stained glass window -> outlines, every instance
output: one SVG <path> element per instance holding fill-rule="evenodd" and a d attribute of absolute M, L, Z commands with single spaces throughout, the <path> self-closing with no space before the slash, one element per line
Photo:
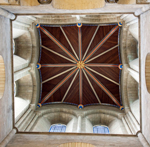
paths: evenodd
<path fill-rule="evenodd" d="M 93 129 L 93 133 L 104 134 L 109 134 L 109 128 L 106 126 L 94 126 Z"/>
<path fill-rule="evenodd" d="M 66 130 L 66 125 L 60 124 L 53 124 L 55 125 L 51 125 L 49 132 L 65 132 Z"/>

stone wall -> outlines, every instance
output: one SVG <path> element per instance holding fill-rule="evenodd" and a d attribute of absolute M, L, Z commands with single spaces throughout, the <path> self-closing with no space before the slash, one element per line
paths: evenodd
<path fill-rule="evenodd" d="M 44 135 L 38 134 L 18 134 L 11 140 L 7 146 L 8 147 L 48 147 L 57 147 L 62 144 L 72 142 L 78 142 L 89 143 L 95 146 L 96 147 L 143 147 L 136 136 L 113 136 L 107 135 L 105 136 L 101 135 L 83 134 L 65 134 L 61 133 L 61 135 L 56 133 L 52 133 L 50 134 L 42 134 Z"/>
<path fill-rule="evenodd" d="M 141 120 L 142 128 L 142 132 L 149 143 L 150 145 L 150 116 L 149 118 L 150 114 L 150 94 L 147 89 L 146 83 L 145 70 L 146 66 L 145 68 L 146 57 L 149 52 L 150 54 L 150 40 L 149 42 L 150 36 L 150 16 L 150 10 L 144 13 L 140 16 L 140 46 L 141 50 L 140 55 L 140 70 L 141 72 L 140 76 L 141 86 L 140 92 L 141 90 L 141 112 L 142 122 Z"/>
<path fill-rule="evenodd" d="M 39 117 L 33 125 L 32 129 L 29 131 L 34 132 L 49 132 L 50 126 L 53 124 L 57 124 L 61 123 L 66 125 L 66 132 L 88 133 L 93 133 L 93 126 L 98 125 L 104 125 L 109 127 L 110 129 L 110 134 L 128 134 L 123 123 L 121 119 L 124 114 L 124 111 L 122 111 L 118 108 L 113 107 L 109 106 L 90 106 L 86 107 L 82 110 L 80 110 L 75 106 L 68 105 L 62 104 L 55 104 L 51 105 L 43 106 L 35 111 Z M 46 130 L 44 127 L 43 129 L 43 124 L 46 124 Z"/>
<path fill-rule="evenodd" d="M 6 81 L 5 79 L 5 89 L 3 97 L 0 100 L 0 142 L 9 134 L 13 127 L 13 98 L 12 100 L 13 93 L 12 74 L 12 58 L 11 41 L 11 28 L 10 30 L 11 23 L 9 19 L 5 18 L 2 16 L 0 16 L 0 56 L 1 54 L 4 60 L 5 66 Z"/>

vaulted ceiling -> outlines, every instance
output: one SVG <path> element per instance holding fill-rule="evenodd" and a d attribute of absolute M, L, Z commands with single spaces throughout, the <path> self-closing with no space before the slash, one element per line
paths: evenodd
<path fill-rule="evenodd" d="M 117 24 L 102 24 L 98 25 L 88 24 L 82 24 L 78 24 L 66 25 L 42 25 L 38 24 L 37 27 L 39 31 L 40 40 L 41 48 L 38 66 L 41 77 L 41 97 L 39 101 L 39 105 L 51 104 L 56 103 L 65 103 L 77 105 L 80 109 L 84 106 L 97 104 L 100 105 L 112 105 L 118 107 L 122 107 L 121 99 L 120 95 L 120 84 L 121 68 L 122 68 L 119 50 L 119 34 L 121 27 Z"/>

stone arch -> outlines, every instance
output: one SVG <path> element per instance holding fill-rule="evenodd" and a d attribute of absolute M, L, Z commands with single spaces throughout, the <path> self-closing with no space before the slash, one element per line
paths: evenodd
<path fill-rule="evenodd" d="M 139 96 L 138 95 L 138 82 L 136 81 L 135 80 L 130 74 L 128 74 L 127 81 L 127 93 L 129 104 L 130 105 L 136 100 L 137 100 Z"/>
<path fill-rule="evenodd" d="M 55 113 L 51 113 L 43 116 L 45 117 L 49 120 L 51 125 L 60 123 L 61 124 L 67 125 L 66 126 L 66 132 L 73 132 L 73 126 L 74 122 L 73 124 L 75 118 L 72 114 L 61 112 L 53 112 Z"/>
<path fill-rule="evenodd" d="M 35 132 L 48 132 L 51 125 L 53 124 L 57 124 L 59 123 L 67 125 L 66 132 L 78 132 L 78 130 L 81 133 L 93 133 L 93 127 L 94 125 L 98 125 L 100 124 L 100 120 L 103 119 L 101 122 L 102 125 L 107 125 L 105 126 L 111 127 L 111 130 L 115 130 L 113 129 L 117 126 L 115 125 L 119 125 L 120 132 L 111 131 L 110 133 L 115 134 L 122 134 L 122 132 L 125 132 L 126 134 L 126 131 L 122 122 L 121 119 L 124 114 L 124 111 L 119 110 L 119 108 L 117 108 L 109 106 L 88 106 L 81 110 L 79 109 L 75 106 L 63 104 L 55 104 L 51 105 L 47 105 L 36 109 L 36 113 L 37 113 L 39 117 L 36 122 L 33 126 L 31 130 L 31 131 Z M 47 128 L 43 129 L 42 126 L 44 123 Z M 92 121 L 96 118 L 96 122 Z M 78 129 L 80 126 L 81 130 L 80 131 Z M 81 123 L 80 125 L 80 121 L 81 119 Z"/>
<path fill-rule="evenodd" d="M 19 37 L 15 39 L 14 38 L 15 44 L 15 54 L 13 58 L 14 58 L 14 71 L 17 71 L 22 69 L 28 66 L 31 61 L 32 55 L 32 44 L 31 35 L 29 31 L 26 32 L 22 35 Z"/>
<path fill-rule="evenodd" d="M 93 126 L 98 125 L 104 125 L 108 127 L 110 132 L 110 134 L 123 134 L 127 133 L 122 121 L 121 118 L 123 114 L 123 112 L 116 111 L 117 108 L 112 108 L 108 106 L 103 106 L 103 108 L 95 110 L 90 112 L 90 111 L 86 114 L 84 118 L 85 120 L 85 127 L 84 131 L 87 133 L 93 133 Z"/>
<path fill-rule="evenodd" d="M 93 126 L 98 125 L 104 125 L 108 127 L 109 128 L 110 134 L 122 134 L 126 133 L 126 131 L 123 124 L 121 120 L 113 116 L 106 114 L 92 114 L 86 117 L 87 120 L 85 121 L 87 121 L 86 126 L 86 132 L 88 132 L 88 131 L 90 127 L 91 132 L 89 133 L 93 133 Z M 87 129 L 88 127 L 88 130 Z"/>
<path fill-rule="evenodd" d="M 137 48 L 138 46 L 138 42 L 132 35 L 129 30 L 129 27 L 128 29 L 127 34 L 126 38 L 127 36 L 126 40 L 127 39 L 126 43 L 127 49 L 126 47 L 127 61 L 128 64 L 135 59 L 138 58 Z"/>
<path fill-rule="evenodd" d="M 129 104 L 131 111 L 139 123 L 140 123 L 140 109 L 139 94 L 139 85 L 137 81 L 135 81 L 135 79 L 129 74 L 128 73 L 127 82 L 127 95 Z"/>
<path fill-rule="evenodd" d="M 4 93 L 5 87 L 5 67 L 3 58 L 0 54 L 0 99 L 1 99 Z"/>
<path fill-rule="evenodd" d="M 76 111 L 74 111 L 74 106 L 70 106 L 68 105 L 67 104 L 68 108 L 64 106 L 67 106 L 65 105 L 57 104 L 56 106 L 55 104 L 53 105 L 42 106 L 42 107 L 37 109 L 36 112 L 38 115 L 39 113 L 39 117 L 34 125 L 31 130 L 33 132 L 49 132 L 50 126 L 54 124 L 62 124 L 66 125 L 66 132 L 76 132 L 76 124 L 77 120 Z M 42 126 L 42 124 L 45 124 L 45 127 Z M 57 106 L 59 105 L 59 107 Z"/>
<path fill-rule="evenodd" d="M 19 119 L 25 112 L 28 108 L 30 103 L 32 102 L 33 94 L 33 85 L 32 78 L 31 74 L 29 74 L 25 76 L 18 80 L 17 81 L 16 87 L 17 91 L 15 98 L 15 102 L 14 100 L 15 106 L 15 121 L 16 123 Z"/>
<path fill-rule="evenodd" d="M 53 113 L 49 113 L 42 116 L 38 118 L 38 119 L 35 125 L 32 130 L 34 132 L 49 132 L 49 128 L 50 130 L 51 125 L 58 124 L 62 124 L 66 125 L 66 132 L 73 132 L 74 130 L 73 131 L 74 126 L 75 116 L 72 115 L 72 114 L 61 112 L 51 112 Z M 45 124 L 46 127 L 43 128 L 43 124 Z"/>

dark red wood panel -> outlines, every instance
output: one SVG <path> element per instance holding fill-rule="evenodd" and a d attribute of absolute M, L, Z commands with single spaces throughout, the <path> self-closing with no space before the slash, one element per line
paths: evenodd
<path fill-rule="evenodd" d="M 82 103 L 84 105 L 89 105 L 99 103 L 83 72 L 82 77 L 82 92 L 83 96 Z M 118 46 L 109 52 L 95 59 L 88 63 L 105 64 L 114 64 L 118 66 L 120 63 L 119 61 Z M 86 68 L 97 80 L 103 84 L 114 97 L 120 104 L 120 96 L 119 85 L 116 84 L 93 72 Z M 50 52 L 43 48 L 42 47 L 41 55 L 41 59 L 40 64 L 67 64 L 71 63 L 71 62 Z M 62 26 L 62 27 L 74 49 L 79 58 L 79 49 L 78 26 Z M 82 58 L 87 48 L 96 30 L 97 26 L 90 26 L 84 25 L 80 28 L 82 35 L 82 40 L 81 38 L 82 46 Z M 68 88 L 76 73 L 76 71 L 70 78 L 47 99 L 44 103 L 61 102 Z M 58 40 L 72 55 L 76 58 L 62 31 L 59 27 L 43 26 L 46 30 Z M 120 71 L 118 67 L 88 67 L 116 82 L 119 83 L 119 73 Z M 72 103 L 78 105 L 80 104 L 79 99 L 79 72 L 67 95 L 64 102 L 68 103 Z M 119 29 L 117 29 L 107 40 L 89 59 L 90 59 L 104 52 L 118 44 L 118 33 Z M 94 49 L 97 45 L 116 25 L 109 25 L 107 26 L 100 26 L 86 56 Z M 107 104 L 116 105 L 110 97 L 107 92 L 106 92 L 87 74 L 88 77 L 100 100 L 103 104 Z M 54 79 L 47 82 L 42 85 L 42 95 L 41 99 L 43 100 L 46 95 L 56 87 L 71 71 L 70 71 Z M 72 58 L 67 54 L 55 43 L 45 34 L 40 30 L 41 35 L 42 45 L 47 47 L 60 54 L 72 60 Z M 73 67 L 42 67 L 41 70 L 42 80 L 44 81 L 54 76 Z M 82 70 L 81 68 L 77 70 Z M 86 66 L 86 61 L 85 64 Z"/>

